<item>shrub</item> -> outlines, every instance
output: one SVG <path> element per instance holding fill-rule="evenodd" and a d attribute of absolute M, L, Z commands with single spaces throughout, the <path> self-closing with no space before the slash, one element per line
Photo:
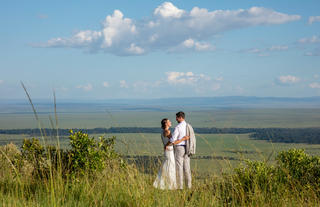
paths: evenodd
<path fill-rule="evenodd" d="M 307 155 L 304 151 L 305 150 L 291 149 L 289 150 L 280 152 L 276 158 L 277 162 L 276 165 L 271 166 L 264 162 L 258 161 L 246 161 L 244 165 L 234 169 L 234 173 L 231 177 L 230 184 L 232 187 L 239 200 L 246 200 L 250 201 L 251 197 L 258 193 L 262 193 L 264 198 L 268 199 L 272 197 L 276 199 L 281 199 L 281 195 L 288 191 L 292 193 L 311 192 L 320 192 L 320 157 Z"/>
<path fill-rule="evenodd" d="M 254 192 L 257 188 L 260 190 L 266 191 L 270 190 L 273 186 L 275 178 L 276 170 L 273 166 L 269 166 L 264 162 L 258 161 L 254 161 L 246 160 L 244 165 L 240 167 L 234 169 L 235 174 L 234 174 L 233 178 L 234 182 L 240 186 L 240 188 L 242 188 L 244 192 Z"/>
<path fill-rule="evenodd" d="M 30 173 L 37 177 L 43 178 L 44 177 L 48 177 L 48 174 L 53 162 L 49 155 L 50 151 L 56 147 L 51 146 L 47 146 L 46 148 L 42 145 L 40 143 L 38 139 L 34 138 L 30 139 L 24 139 L 23 144 L 21 148 L 22 162 L 21 161 L 22 166 L 19 167 L 22 167 L 28 164 L 32 166 L 32 167 L 28 168 L 33 171 Z"/>
<path fill-rule="evenodd" d="M 14 175 L 18 172 L 13 172 L 18 169 L 15 167 L 18 166 L 19 160 L 20 162 L 21 153 L 20 151 L 15 144 L 11 143 L 8 144 L 4 146 L 0 146 L 0 169 L 4 169 L 2 170 L 0 170 L 0 177 L 4 177 L 6 175 Z"/>
<path fill-rule="evenodd" d="M 307 154 L 301 149 L 289 149 L 291 150 L 280 152 L 276 158 L 279 166 L 279 173 L 281 173 L 281 182 L 288 183 L 293 182 L 297 182 L 301 185 L 307 185 L 315 187 L 320 187 L 320 157 L 312 156 Z"/>
<path fill-rule="evenodd" d="M 115 152 L 114 147 L 115 141 L 115 137 L 109 138 L 105 138 L 101 136 L 98 141 L 93 138 L 95 137 L 89 137 L 89 135 L 80 131 L 76 132 L 70 131 L 70 137 L 69 135 L 71 150 L 69 151 L 71 162 L 71 170 L 73 174 L 76 173 L 83 174 L 101 170 L 105 167 L 106 161 L 119 157 L 117 153 Z"/>

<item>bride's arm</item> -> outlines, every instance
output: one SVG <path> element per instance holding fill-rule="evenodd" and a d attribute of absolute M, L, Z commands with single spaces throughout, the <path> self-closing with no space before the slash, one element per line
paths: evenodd
<path fill-rule="evenodd" d="M 166 142 L 168 143 L 164 146 L 164 150 L 166 150 L 168 146 L 174 145 L 173 144 L 173 143 L 169 141 L 170 142 Z"/>
<path fill-rule="evenodd" d="M 172 136 L 170 130 L 166 130 L 165 132 L 164 130 L 164 136 L 170 139 Z M 166 150 L 168 146 L 174 145 L 173 144 L 173 143 L 169 141 L 168 141 L 166 145 L 164 146 L 164 150 Z"/>

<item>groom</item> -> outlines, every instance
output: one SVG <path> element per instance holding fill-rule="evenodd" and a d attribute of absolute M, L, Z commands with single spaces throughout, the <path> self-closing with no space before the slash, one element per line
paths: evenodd
<path fill-rule="evenodd" d="M 175 145 L 175 159 L 176 165 L 177 181 L 177 185 L 178 189 L 183 189 L 184 177 L 185 177 L 187 183 L 187 187 L 191 189 L 191 178 L 190 161 L 189 152 L 188 154 L 189 148 L 190 138 L 187 140 L 185 140 Z M 186 123 L 185 118 L 185 113 L 181 111 L 177 113 L 176 114 L 176 120 L 179 124 L 176 126 L 171 138 L 170 137 L 170 142 L 173 143 L 176 141 L 181 139 L 187 135 L 187 128 L 191 127 L 192 128 L 189 124 Z M 188 136 L 190 136 L 189 133 Z M 193 133 L 193 128 L 192 131 Z"/>

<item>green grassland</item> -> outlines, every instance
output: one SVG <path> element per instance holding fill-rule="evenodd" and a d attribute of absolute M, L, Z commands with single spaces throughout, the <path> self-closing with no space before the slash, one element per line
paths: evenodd
<path fill-rule="evenodd" d="M 245 159 L 267 161 L 273 164 L 275 156 L 278 152 L 292 148 L 305 149 L 308 154 L 315 155 L 320 155 L 320 145 L 298 144 L 274 143 L 261 140 L 253 140 L 249 138 L 249 134 L 197 134 L 197 151 L 196 155 L 192 161 L 192 169 L 200 173 L 206 173 L 213 172 L 217 174 L 221 172 L 229 171 L 236 166 Z M 122 133 L 120 134 L 106 134 L 105 137 L 109 137 L 116 136 L 116 151 L 123 155 L 135 156 L 138 155 L 157 156 L 162 157 L 163 149 L 159 134 L 149 134 L 145 133 L 141 134 L 133 133 Z M 1 145 L 12 142 L 20 146 L 23 138 L 31 138 L 25 135 L 0 135 Z M 67 137 L 60 137 L 60 143 L 62 148 L 68 148 L 68 143 L 69 141 Z M 56 144 L 56 137 L 45 137 L 45 141 L 49 144 Z M 103 135 L 99 134 L 92 135 L 96 138 Z"/>
<path fill-rule="evenodd" d="M 213 110 L 201 111 L 186 111 L 188 121 L 195 127 L 240 127 L 252 127 L 256 128 L 275 127 L 288 127 L 292 128 L 297 127 L 318 127 L 320 123 L 320 109 L 211 109 Z M 175 112 L 139 111 L 106 111 L 91 113 L 86 112 L 80 113 L 58 113 L 59 128 L 71 128 L 122 127 L 159 127 L 162 118 L 168 118 L 175 122 Z M 0 129 L 34 128 L 38 128 L 38 124 L 35 119 L 33 113 L 0 113 Z M 50 115 L 54 120 L 54 114 L 44 113 L 39 114 L 42 125 L 43 128 L 51 128 L 50 119 Z"/>
<path fill-rule="evenodd" d="M 200 171 L 212 171 L 219 172 L 235 166 L 243 159 L 265 160 L 274 161 L 274 157 L 277 152 L 291 148 L 299 148 L 306 149 L 306 152 L 315 155 L 320 155 L 320 145 L 273 143 L 266 141 L 250 139 L 248 134 L 197 134 L 197 157 L 192 161 L 193 169 Z M 312 127 L 319 126 L 320 121 L 320 109 L 217 109 L 208 111 L 187 111 L 187 120 L 195 127 L 299 127 Z M 59 128 L 71 128 L 120 127 L 158 127 L 161 119 L 167 117 L 175 122 L 175 112 L 126 111 L 110 112 L 107 111 L 103 113 L 64 113 L 58 114 L 58 120 Z M 159 134 L 132 134 L 125 133 L 121 134 L 109 134 L 104 136 L 117 136 L 116 150 L 124 155 L 138 155 L 161 156 L 163 152 L 162 146 Z M 6 113 L 0 115 L 0 129 L 27 128 L 38 128 L 38 124 L 35 119 L 33 114 Z M 12 142 L 20 146 L 24 138 L 31 138 L 27 135 L 6 135 L 0 134 L 0 146 Z M 50 128 L 50 115 L 53 120 L 54 115 L 40 113 L 41 126 Z M 68 148 L 68 137 L 60 137 L 60 141 L 62 148 Z M 56 143 L 56 137 L 45 137 L 44 140 L 48 143 Z M 96 138 L 101 135 L 91 134 Z"/>
<path fill-rule="evenodd" d="M 193 186 L 192 190 L 172 191 L 161 191 L 151 187 L 161 163 L 159 161 L 151 173 L 142 173 L 141 168 L 129 165 L 126 169 L 119 167 L 116 163 L 91 177 L 87 175 L 73 179 L 65 179 L 65 175 L 58 170 L 53 172 L 52 177 L 41 179 L 28 175 L 28 170 L 17 173 L 12 163 L 8 161 L 8 155 L 2 152 L 2 164 L 8 163 L 0 168 L 0 206 L 162 206 L 319 206 L 319 188 L 310 188 L 310 185 L 303 185 L 293 180 L 288 184 L 279 183 L 271 179 L 274 174 L 268 174 L 267 164 L 276 165 L 275 158 L 278 152 L 292 148 L 304 149 L 310 155 L 320 155 L 320 145 L 301 144 L 272 143 L 267 141 L 250 139 L 249 134 L 197 134 L 197 152 L 191 161 L 193 180 Z M 196 111 L 187 112 L 189 122 L 195 127 L 309 127 L 318 126 L 320 118 L 320 109 L 231 109 L 226 110 Z M 65 113 L 59 114 L 59 128 L 85 128 L 121 126 L 142 127 L 158 127 L 161 119 L 166 116 L 174 121 L 174 112 L 136 112 L 74 113 Z M 120 134 L 104 134 L 105 137 L 116 136 L 115 150 L 125 156 L 142 156 L 153 157 L 157 156 L 161 160 L 163 149 L 159 134 L 141 133 L 122 133 Z M 32 114 L 0 114 L 0 129 L 37 128 L 38 124 Z M 263 161 L 261 167 L 255 168 L 250 175 L 253 188 L 248 189 L 246 185 L 247 180 L 242 180 L 235 176 L 234 168 L 240 165 L 246 159 Z M 27 135 L 8 135 L 0 134 L 0 146 L 12 142 L 21 147 L 23 138 L 32 138 Z M 40 114 L 42 126 L 50 128 L 49 114 Z M 45 137 L 39 139 L 49 144 L 57 144 L 57 137 Z M 68 148 L 68 137 L 58 137 L 62 148 Z M 89 134 L 97 138 L 103 135 L 99 134 Z M 263 178 L 261 184 L 259 178 Z"/>
<path fill-rule="evenodd" d="M 320 155 L 320 145 L 296 144 L 275 143 L 259 140 L 253 140 L 249 138 L 248 134 L 197 134 L 197 151 L 195 159 L 192 159 L 192 164 L 193 170 L 204 173 L 209 172 L 219 173 L 220 172 L 228 171 L 239 164 L 239 163 L 245 159 L 267 161 L 271 163 L 274 162 L 275 156 L 278 152 L 292 148 L 305 149 L 307 153 L 314 155 Z M 122 154 L 129 155 L 147 155 L 151 156 L 158 155 L 162 155 L 163 151 L 160 135 L 156 134 L 114 134 L 117 138 L 116 150 Z M 113 136 L 111 134 L 107 136 Z"/>

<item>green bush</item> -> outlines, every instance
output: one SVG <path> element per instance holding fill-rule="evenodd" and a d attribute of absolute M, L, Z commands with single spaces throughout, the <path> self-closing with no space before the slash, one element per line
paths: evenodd
<path fill-rule="evenodd" d="M 80 131 L 76 132 L 70 131 L 70 137 L 69 135 L 71 150 L 69 151 L 71 162 L 71 170 L 73 174 L 76 173 L 80 174 L 89 173 L 93 172 L 97 170 L 102 170 L 105 166 L 107 160 L 115 159 L 119 157 L 117 153 L 115 152 L 114 147 L 115 141 L 115 137 L 109 138 L 104 138 L 102 135 L 97 142 L 94 137 L 89 137 L 89 135 Z"/>
<path fill-rule="evenodd" d="M 309 190 L 312 192 L 320 192 L 320 157 L 307 155 L 304 151 L 305 150 L 292 149 L 280 152 L 276 158 L 276 165 L 269 165 L 265 162 L 257 161 L 246 161 L 244 165 L 234 169 L 234 173 L 230 182 L 239 198 L 245 197 L 245 200 L 249 200 L 254 195 L 258 193 L 262 193 L 266 199 L 273 197 L 281 198 L 281 196 L 286 190 L 297 193 L 305 192 Z"/>
<path fill-rule="evenodd" d="M 0 146 L 0 177 L 11 175 L 15 176 L 18 172 L 17 165 L 18 167 L 21 159 L 21 153 L 17 146 L 15 144 L 11 143 L 8 144 L 4 146 Z"/>
<path fill-rule="evenodd" d="M 53 166 L 54 161 L 54 157 L 55 157 L 52 152 L 56 152 L 56 148 L 53 146 L 48 146 L 44 147 L 44 146 L 40 144 L 39 140 L 35 138 L 31 138 L 33 139 L 24 139 L 23 144 L 21 148 L 21 154 L 22 160 L 20 168 L 25 164 L 31 164 L 32 168 L 32 172 L 30 173 L 37 177 L 43 178 L 44 177 L 48 177 L 49 173 L 50 167 Z"/>
<path fill-rule="evenodd" d="M 37 164 L 38 163 L 40 163 L 40 160 L 44 159 L 45 152 L 45 148 L 41 145 L 38 139 L 33 138 L 31 139 L 25 139 L 23 140 L 23 144 L 21 148 L 22 156 L 24 158 Z"/>
<path fill-rule="evenodd" d="M 233 181 L 245 192 L 255 192 L 256 190 L 268 192 L 274 188 L 274 184 L 276 179 L 276 172 L 277 172 L 275 167 L 267 165 L 265 162 L 257 161 L 246 160 L 244 165 L 240 167 L 234 169 L 235 173 L 233 177 Z"/>
<path fill-rule="evenodd" d="M 320 187 L 320 157 L 315 156 L 311 156 L 307 154 L 301 149 L 289 149 L 291 150 L 280 152 L 276 158 L 279 166 L 279 172 L 281 180 L 280 181 L 284 183 L 289 183 L 294 182 L 300 184 L 301 186 L 308 185 L 314 187 Z"/>
<path fill-rule="evenodd" d="M 31 174 L 36 177 L 44 178 L 44 177 L 48 178 L 50 171 L 60 171 L 65 176 L 78 174 L 80 175 L 89 174 L 96 171 L 99 171 L 105 168 L 108 161 L 118 158 L 123 166 L 124 162 L 114 150 L 115 141 L 115 137 L 107 138 L 101 137 L 97 140 L 93 137 L 89 137 L 88 134 L 79 131 L 74 133 L 71 129 L 69 138 L 70 142 L 70 148 L 67 152 L 50 145 L 45 146 L 41 145 L 39 140 L 34 138 L 30 139 L 25 139 L 21 148 L 21 157 L 20 162 L 15 162 L 15 164 L 20 170 L 26 164 L 31 165 Z"/>

